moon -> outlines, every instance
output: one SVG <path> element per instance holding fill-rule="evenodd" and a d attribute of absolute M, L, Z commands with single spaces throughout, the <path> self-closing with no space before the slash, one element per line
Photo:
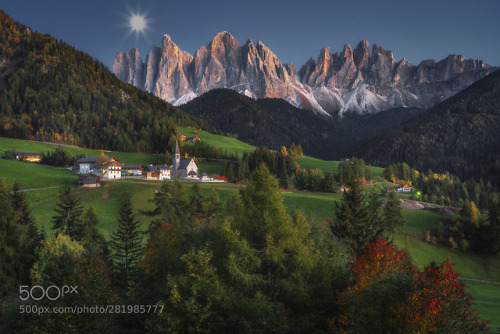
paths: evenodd
<path fill-rule="evenodd" d="M 147 28 L 147 20 L 144 15 L 134 13 L 130 16 L 129 21 L 129 26 L 131 30 L 137 33 L 139 33 L 144 32 Z"/>

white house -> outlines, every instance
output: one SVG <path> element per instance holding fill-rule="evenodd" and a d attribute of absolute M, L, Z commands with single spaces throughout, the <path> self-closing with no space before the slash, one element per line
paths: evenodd
<path fill-rule="evenodd" d="M 156 167 L 159 172 L 159 180 L 170 180 L 171 178 L 171 169 L 169 166 L 165 165 L 157 165 Z"/>
<path fill-rule="evenodd" d="M 117 161 L 110 161 L 106 163 L 105 163 L 102 169 L 102 172 L 103 178 L 112 179 L 120 179 L 121 177 L 121 171 L 122 165 Z"/>

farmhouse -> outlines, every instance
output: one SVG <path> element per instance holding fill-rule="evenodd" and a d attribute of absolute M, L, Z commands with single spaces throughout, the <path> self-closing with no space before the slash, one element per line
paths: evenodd
<path fill-rule="evenodd" d="M 103 175 L 104 178 L 111 179 L 117 179 L 121 178 L 121 170 L 122 166 L 117 159 L 113 157 L 109 158 L 106 157 L 107 161 L 101 162 L 102 158 L 98 156 L 89 156 L 81 158 L 77 161 L 78 171 L 79 174 L 84 174 L 91 173 Z"/>
<path fill-rule="evenodd" d="M 200 139 L 198 136 L 194 136 L 196 137 L 186 137 L 185 140 L 187 142 L 194 143 L 201 140 Z"/>
<path fill-rule="evenodd" d="M 16 160 L 29 162 L 34 163 L 39 163 L 41 160 L 41 155 L 40 153 L 22 152 L 14 152 Z"/>
<path fill-rule="evenodd" d="M 86 173 L 88 174 L 83 174 L 79 176 L 79 181 L 78 185 L 81 187 L 99 187 L 100 185 L 100 176 L 92 173 Z"/>
<path fill-rule="evenodd" d="M 141 165 L 123 165 L 121 170 L 122 172 L 122 176 L 142 176 L 143 170 L 143 166 Z"/>
<path fill-rule="evenodd" d="M 111 160 L 103 164 L 102 171 L 103 178 L 112 179 L 120 179 L 121 177 L 121 170 L 122 166 L 119 162 L 115 160 Z"/>
<path fill-rule="evenodd" d="M 411 192 L 412 190 L 412 189 L 409 185 L 405 184 L 406 185 L 399 185 L 396 187 L 390 188 L 386 188 L 386 191 L 389 192 Z"/>
<path fill-rule="evenodd" d="M 149 166 L 145 166 L 142 172 L 142 176 L 147 180 L 159 180 L 160 175 L 160 171 L 158 169 L 155 165 L 147 165 Z"/>

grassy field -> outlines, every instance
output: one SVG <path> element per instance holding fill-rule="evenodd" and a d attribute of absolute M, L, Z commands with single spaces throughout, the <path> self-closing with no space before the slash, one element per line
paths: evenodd
<path fill-rule="evenodd" d="M 415 232 L 426 232 L 427 230 L 431 230 L 436 229 L 440 222 L 445 222 L 451 218 L 446 216 L 423 210 L 403 210 L 403 216 L 405 223 L 401 229 L 404 231 Z"/>
<path fill-rule="evenodd" d="M 5 178 L 7 185 L 11 186 L 16 182 L 18 182 L 24 190 L 25 189 L 58 186 L 68 184 L 72 184 L 76 185 L 78 181 L 78 176 L 71 171 L 64 169 L 23 162 L 20 162 L 0 159 L 0 178 Z"/>
<path fill-rule="evenodd" d="M 217 175 L 222 175 L 224 171 L 225 163 L 226 162 L 220 161 L 217 161 L 213 162 L 197 162 L 197 165 L 199 169 L 199 173 L 207 173 L 208 175 L 219 174 Z"/>
<path fill-rule="evenodd" d="M 471 293 L 475 299 L 476 304 L 476 308 L 481 316 L 485 319 L 490 320 L 490 331 L 494 333 L 500 333 L 500 285 L 489 284 L 485 283 L 469 281 L 464 280 L 463 283 L 469 287 L 469 293 Z"/>
<path fill-rule="evenodd" d="M 76 156 L 81 155 L 92 156 L 96 156 L 103 152 L 107 155 L 116 157 L 121 163 L 128 164 L 151 164 L 153 161 L 153 155 L 145 153 L 133 153 L 113 151 L 103 150 L 93 150 L 71 146 L 62 145 L 62 148 Z M 21 152 L 33 152 L 37 153 L 53 151 L 59 146 L 58 144 L 46 143 L 24 140 L 0 137 L 0 154 L 8 150 L 13 150 Z"/>
<path fill-rule="evenodd" d="M 254 146 L 244 143 L 236 139 L 214 134 L 201 130 L 196 130 L 199 132 L 196 134 L 193 132 L 197 129 L 191 128 L 178 127 L 178 131 L 182 134 L 184 134 L 189 137 L 190 136 L 197 136 L 204 142 L 212 146 L 219 148 L 223 152 L 227 152 L 237 154 L 238 157 L 241 158 L 245 152 L 251 152 L 255 150 Z"/>
<path fill-rule="evenodd" d="M 298 164 L 302 167 L 310 169 L 317 169 L 315 168 L 321 169 L 326 172 L 332 172 L 336 175 L 338 175 L 338 168 L 341 161 L 328 161 L 322 160 L 307 156 L 303 156 L 296 159 Z M 383 172 L 383 168 L 377 167 L 369 166 L 371 174 L 373 178 L 382 177 Z"/>

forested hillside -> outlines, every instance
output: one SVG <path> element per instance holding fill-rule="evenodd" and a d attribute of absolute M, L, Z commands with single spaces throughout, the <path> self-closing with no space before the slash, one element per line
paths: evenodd
<path fill-rule="evenodd" d="M 405 162 L 416 169 L 425 171 L 429 168 L 438 172 L 450 171 L 464 179 L 473 178 L 491 182 L 499 187 L 500 182 L 500 70 L 472 85 L 460 93 L 405 123 L 356 145 L 349 153 L 364 158 L 368 163 L 384 166 L 397 162 Z"/>
<path fill-rule="evenodd" d="M 104 148 L 125 151 L 135 151 L 164 152 L 176 125 L 198 125 L 199 122 L 165 102 L 117 79 L 104 65 L 85 53 L 76 50 L 71 46 L 48 35 L 42 35 L 16 22 L 0 10 L 0 136 L 73 144 L 91 148 Z"/>
<path fill-rule="evenodd" d="M 211 125 L 222 131 L 238 134 L 238 139 L 257 146 L 263 145 L 274 149 L 278 149 L 283 146 L 289 147 L 294 143 L 303 147 L 305 154 L 324 159 L 336 159 L 344 156 L 344 152 L 350 145 L 391 126 L 405 121 L 418 114 L 422 110 L 409 108 L 388 110 L 375 115 L 368 115 L 362 116 L 347 114 L 342 119 L 337 116 L 327 117 L 318 116 L 309 111 L 297 108 L 281 99 L 254 99 L 241 95 L 231 89 L 215 89 L 178 108 L 188 113 L 201 118 Z"/>

